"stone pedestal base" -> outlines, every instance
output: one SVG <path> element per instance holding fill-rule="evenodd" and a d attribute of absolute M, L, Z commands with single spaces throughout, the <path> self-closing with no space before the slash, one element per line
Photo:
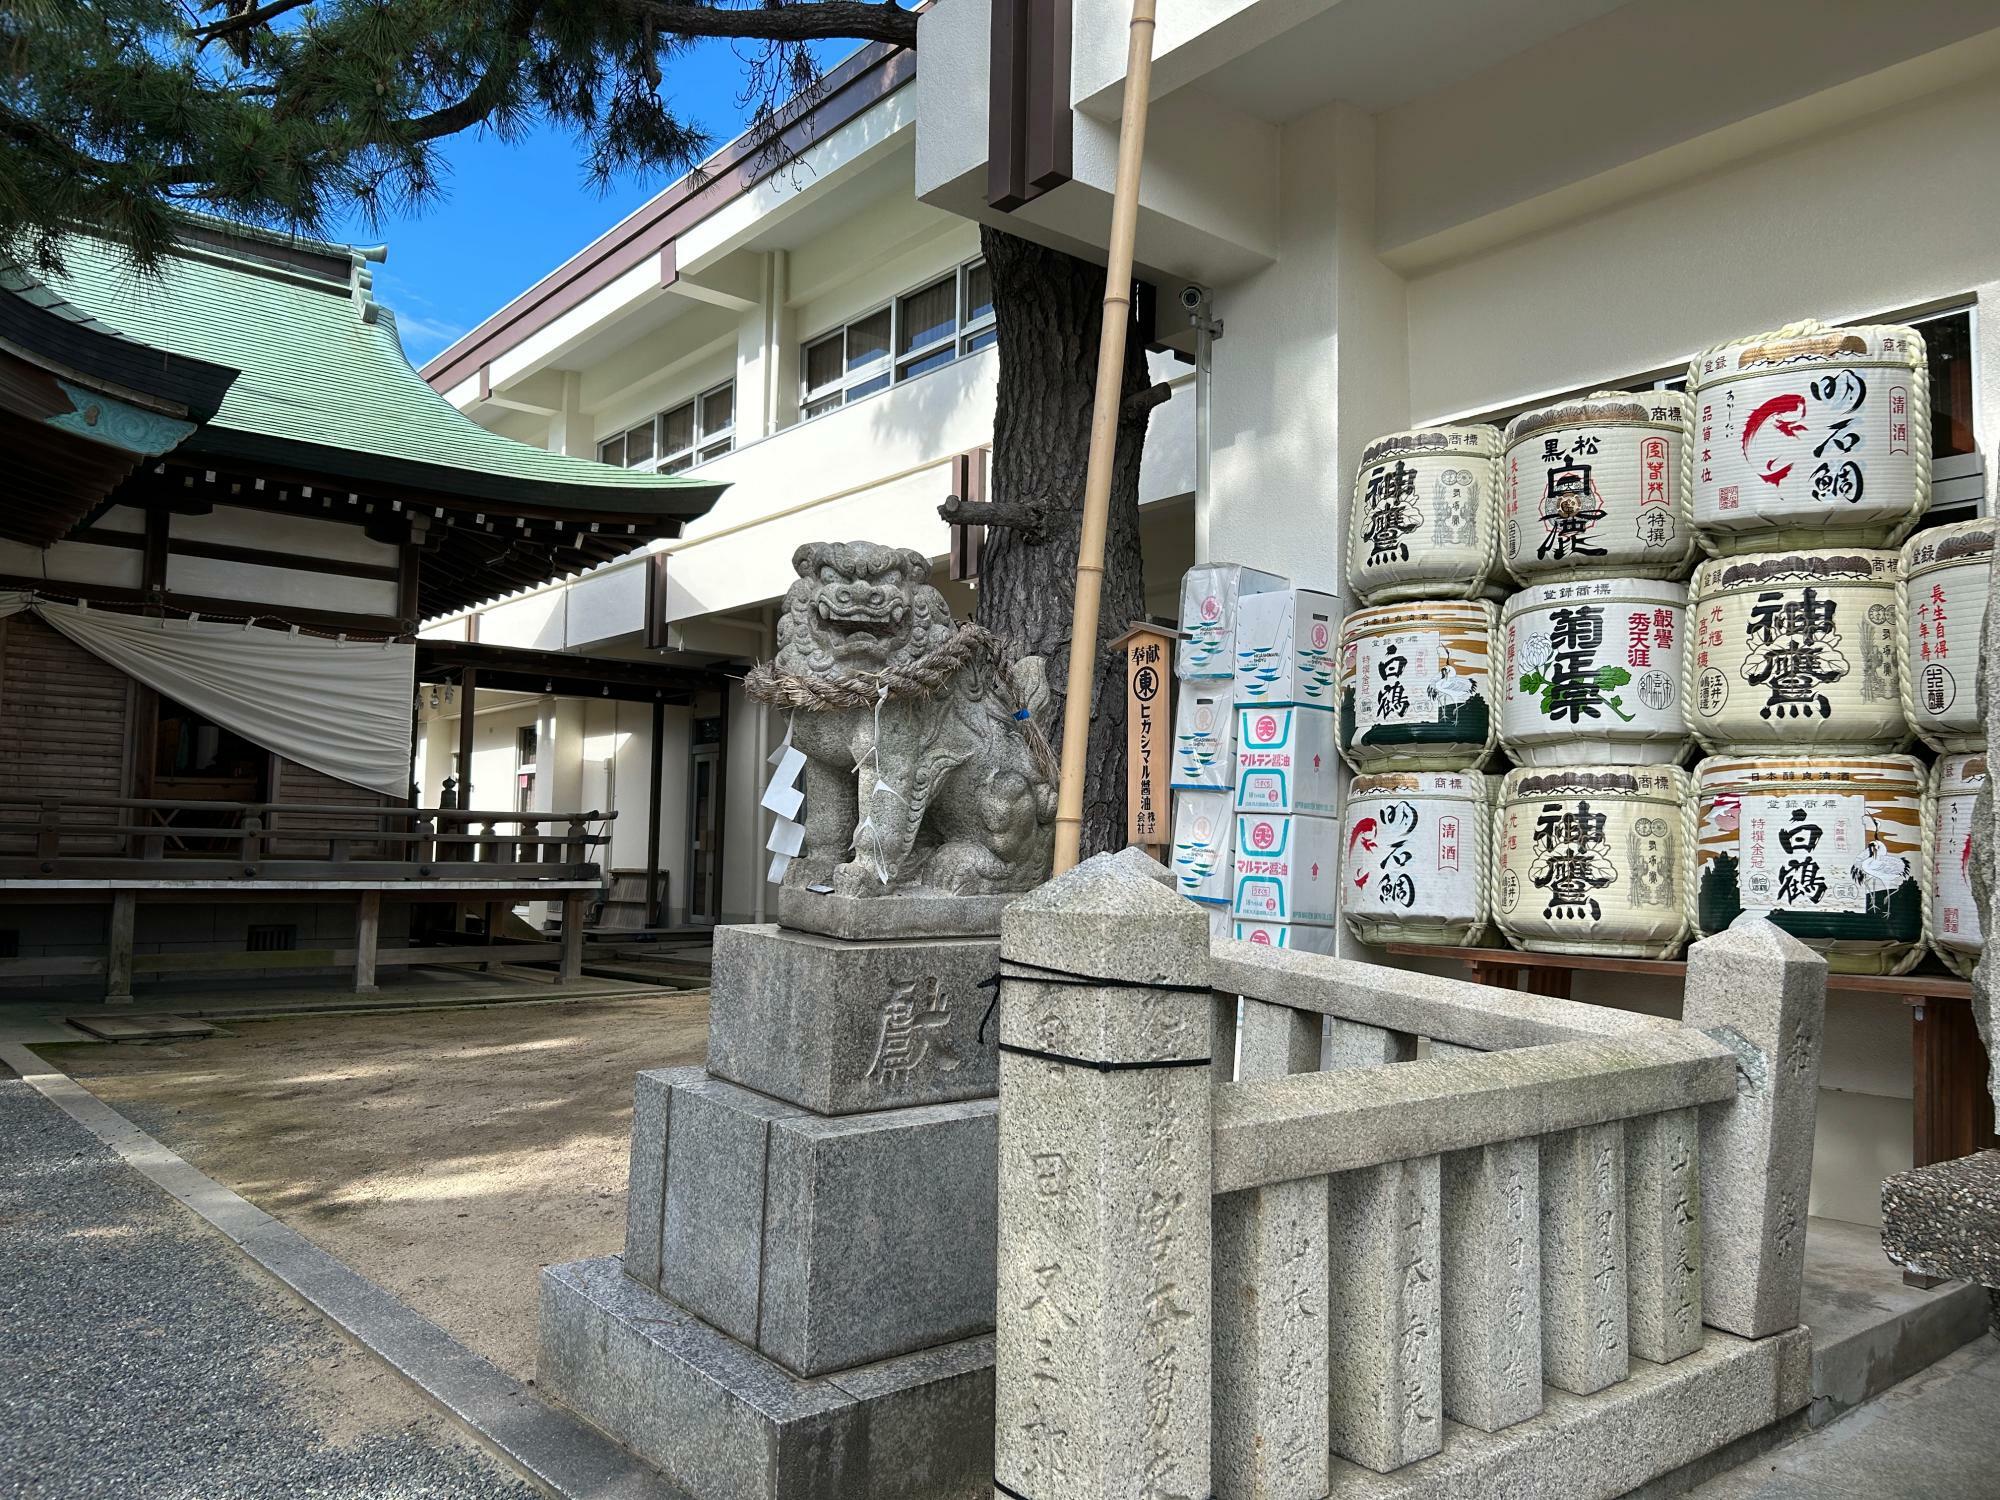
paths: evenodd
<path fill-rule="evenodd" d="M 993 1468 L 993 1349 L 991 1337 L 975 1338 L 809 1380 L 800 1379 L 625 1276 L 616 1256 L 549 1267 L 542 1272 L 539 1384 L 702 1500 L 956 1500 L 991 1493 Z"/>
<path fill-rule="evenodd" d="M 968 896 L 918 893 L 867 897 L 852 897 L 790 885 L 781 887 L 778 900 L 779 921 L 785 927 L 853 940 L 987 936 L 997 940 L 1003 910 L 1020 896 L 1016 893 Z"/>
<path fill-rule="evenodd" d="M 2000 1151 L 1990 1150 L 1894 1175 L 1882 1184 L 1883 1247 L 1889 1259 L 1913 1274 L 1970 1281 L 1991 1288 L 2000 1288 Z"/>

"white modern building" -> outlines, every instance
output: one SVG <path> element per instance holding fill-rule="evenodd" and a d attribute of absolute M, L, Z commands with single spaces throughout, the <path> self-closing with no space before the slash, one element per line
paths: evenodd
<path fill-rule="evenodd" d="M 1677 0 L 1199 0 L 1160 7 L 1137 242 L 1140 272 L 1165 286 L 1205 283 L 1226 330 L 1214 348 L 1212 486 L 1196 500 L 1197 552 L 1288 574 L 1299 584 L 1344 593 L 1345 496 L 1364 444 L 1382 432 L 1451 420 L 1497 420 L 1554 395 L 1678 380 L 1695 350 L 1801 319 L 1919 322 L 1931 352 L 1938 514 L 1973 515 L 1986 488 L 1985 453 L 2000 425 L 2000 203 L 1981 187 L 1982 166 L 2000 154 L 2000 12 L 1987 0 Z M 916 186 L 924 203 L 1101 259 L 1108 221 L 1131 14 L 1125 0 L 941 0 L 920 22 Z M 1874 1223 L 1880 1178 L 1911 1163 L 1912 1009 L 1890 995 L 1833 995 L 1813 1212 Z M 1657 981 L 1577 974 L 1576 995 L 1671 1008 L 1679 996 Z"/>
<path fill-rule="evenodd" d="M 692 473 L 730 486 L 711 514 L 669 545 L 427 625 L 426 639 L 741 669 L 771 651 L 775 606 L 793 579 L 791 553 L 806 541 L 864 539 L 913 548 L 935 560 L 934 578 L 964 613 L 973 602 L 937 508 L 954 490 L 955 459 L 983 463 L 993 424 L 997 355 L 977 224 L 917 197 L 915 55 L 871 46 L 837 68 L 798 130 L 790 163 L 736 142 L 577 254 L 426 365 L 424 376 L 478 422 L 513 438 L 622 466 Z M 653 715 L 645 702 L 486 691 L 478 693 L 471 776 L 479 806 L 504 793 L 520 805 L 617 808 L 611 855 L 628 921 L 638 914 L 650 840 L 656 836 L 667 923 L 750 919 L 764 910 L 763 753 L 783 731 L 733 689 L 664 708 L 660 805 L 650 806 Z M 1156 372 L 1176 393 L 1153 414 L 1142 493 L 1151 610 L 1171 615 L 1179 576 L 1193 559 L 1192 370 L 1186 363 L 1160 353 Z M 459 767 L 458 697 L 447 684 L 424 709 L 419 785 L 432 798 Z"/>

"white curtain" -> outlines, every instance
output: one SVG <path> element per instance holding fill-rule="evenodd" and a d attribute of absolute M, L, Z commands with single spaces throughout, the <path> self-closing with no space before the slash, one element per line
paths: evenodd
<path fill-rule="evenodd" d="M 29 608 L 56 629 L 133 678 L 253 742 L 330 776 L 397 797 L 406 797 L 410 786 L 414 647 L 404 643 L 344 642 L 255 626 L 131 615 L 58 603 L 17 592 L 0 593 L 0 618 Z"/>

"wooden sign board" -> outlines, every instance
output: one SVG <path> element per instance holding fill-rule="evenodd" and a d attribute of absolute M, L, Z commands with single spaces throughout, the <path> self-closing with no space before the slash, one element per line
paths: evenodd
<path fill-rule="evenodd" d="M 1171 797 L 1168 784 L 1172 733 L 1173 643 L 1178 631 L 1138 623 L 1112 643 L 1123 650 L 1127 669 L 1127 768 L 1128 843 L 1145 847 L 1163 846 L 1170 839 Z"/>

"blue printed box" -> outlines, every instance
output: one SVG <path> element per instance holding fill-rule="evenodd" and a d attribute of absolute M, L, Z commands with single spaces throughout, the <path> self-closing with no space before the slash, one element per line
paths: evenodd
<path fill-rule="evenodd" d="M 1240 813 L 1297 814 L 1332 816 L 1339 812 L 1337 717 L 1332 711 L 1302 707 L 1258 707 L 1237 709 L 1235 809 Z"/>

